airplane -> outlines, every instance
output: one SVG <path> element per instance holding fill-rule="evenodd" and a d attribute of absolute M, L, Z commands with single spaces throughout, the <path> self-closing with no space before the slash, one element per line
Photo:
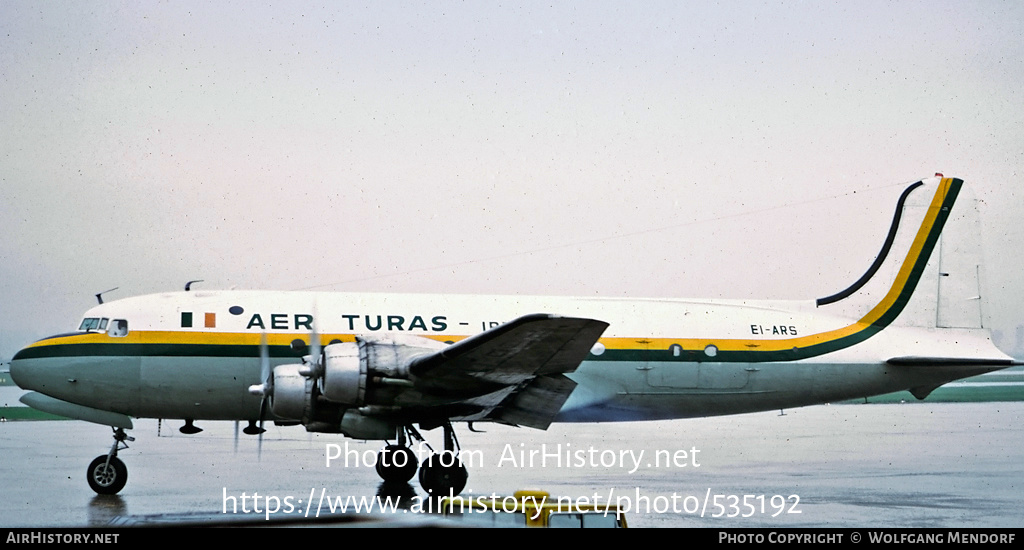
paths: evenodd
<path fill-rule="evenodd" d="M 360 439 L 385 441 L 375 467 L 383 480 L 406 483 L 419 472 L 419 482 L 430 495 L 461 493 L 468 478 L 452 424 L 492 422 L 544 430 L 553 422 L 592 422 L 673 419 L 785 409 L 907 390 L 920 400 L 946 382 L 1020 364 L 996 348 L 983 321 L 977 211 L 961 180 L 938 175 L 909 184 L 900 197 L 883 247 L 863 277 L 841 292 L 816 300 L 792 301 L 592 298 L 307 292 L 187 290 L 102 302 L 86 312 L 77 331 L 42 339 L 17 352 L 10 363 L 10 375 L 27 393 L 21 401 L 40 410 L 113 427 L 115 443 L 87 467 L 87 481 L 98 494 L 115 494 L 125 486 L 128 470 L 117 454 L 126 447 L 133 418 L 183 419 L 182 433 L 197 433 L 196 421 L 247 421 L 246 434 L 263 434 L 265 421 Z M 434 428 L 442 428 L 443 448 L 418 464 L 409 444 Z"/>

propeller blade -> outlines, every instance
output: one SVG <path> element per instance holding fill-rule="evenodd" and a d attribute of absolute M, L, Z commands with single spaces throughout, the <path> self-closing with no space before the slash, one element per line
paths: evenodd
<path fill-rule="evenodd" d="M 267 397 L 264 397 L 261 403 L 259 422 L 258 447 L 258 461 L 261 460 L 262 446 L 263 434 L 265 431 L 263 425 L 267 408 Z"/>
<path fill-rule="evenodd" d="M 301 375 L 312 378 L 320 377 L 323 373 L 321 338 L 317 328 L 316 321 L 318 314 L 318 309 L 315 302 L 313 308 L 314 313 L 313 318 L 312 328 L 309 340 L 308 353 L 308 362 L 304 359 L 304 366 L 299 371 Z"/>
<path fill-rule="evenodd" d="M 319 310 L 317 301 L 315 299 L 313 306 L 313 313 L 312 332 L 310 340 L 310 352 L 315 361 L 319 361 L 321 350 L 321 342 L 318 327 L 317 320 L 319 317 Z"/>
<path fill-rule="evenodd" d="M 273 395 L 273 374 L 271 369 L 267 339 L 266 333 L 262 333 L 261 337 L 259 354 L 260 356 L 260 376 L 263 384 L 250 386 L 250 392 L 262 396 L 259 415 L 258 454 L 258 460 L 261 459 L 263 432 L 264 434 L 263 424 L 267 414 L 268 404 Z"/>
<path fill-rule="evenodd" d="M 271 395 L 273 390 L 273 382 L 270 364 L 268 347 L 266 333 L 261 333 L 260 350 L 260 355 L 261 379 L 266 389 L 265 392 L 266 395 Z"/>
<path fill-rule="evenodd" d="M 314 366 L 314 370 L 318 372 L 322 369 L 320 368 L 322 348 L 321 350 L 321 339 L 314 323 L 310 339 L 311 343 L 310 348 L 310 352 L 311 360 Z"/>
<path fill-rule="evenodd" d="M 249 386 L 249 394 L 261 396 L 265 398 L 272 395 L 273 391 L 273 381 L 266 335 L 265 333 L 261 335 L 260 350 L 259 349 L 260 360 L 260 377 L 261 383 Z"/>

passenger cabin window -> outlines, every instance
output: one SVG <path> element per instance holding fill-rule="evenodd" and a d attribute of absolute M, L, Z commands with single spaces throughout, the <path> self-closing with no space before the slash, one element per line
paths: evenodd
<path fill-rule="evenodd" d="M 128 324 L 127 320 L 121 319 L 115 319 L 110 323 L 110 327 L 108 332 L 111 337 L 122 337 L 127 336 L 128 332 Z"/>

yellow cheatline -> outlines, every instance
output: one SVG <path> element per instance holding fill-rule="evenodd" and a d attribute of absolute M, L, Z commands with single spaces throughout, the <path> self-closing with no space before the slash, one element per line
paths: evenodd
<path fill-rule="evenodd" d="M 645 347 L 640 348 L 635 345 L 637 338 L 600 339 L 607 349 L 665 349 L 674 344 L 678 345 L 687 350 L 701 350 L 710 345 L 714 345 L 721 351 L 781 351 L 797 348 L 802 348 L 850 336 L 868 328 L 878 321 L 894 305 L 906 286 L 938 218 L 942 206 L 951 188 L 952 178 L 943 178 L 938 187 L 923 221 L 892 286 L 885 297 L 861 319 L 845 327 L 830 331 L 795 338 L 763 340 L 743 339 L 672 339 L 668 338 L 648 339 Z"/>
<path fill-rule="evenodd" d="M 877 322 L 894 303 L 903 291 L 914 268 L 920 257 L 923 248 L 941 210 L 941 206 L 945 200 L 950 188 L 951 178 L 943 178 L 928 209 L 925 220 L 917 234 L 914 241 L 890 291 L 883 300 L 860 321 L 870 324 Z"/>

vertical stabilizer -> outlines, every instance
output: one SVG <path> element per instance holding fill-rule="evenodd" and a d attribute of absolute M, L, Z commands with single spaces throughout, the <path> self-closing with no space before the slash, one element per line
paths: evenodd
<path fill-rule="evenodd" d="M 869 324 L 881 326 L 894 325 L 928 327 L 979 328 L 983 326 L 980 293 L 981 266 L 980 233 L 976 201 L 964 188 L 962 179 L 936 177 L 912 184 L 901 195 L 885 242 L 875 261 L 858 281 L 843 291 L 817 301 L 818 306 L 831 313 L 861 320 Z"/>

